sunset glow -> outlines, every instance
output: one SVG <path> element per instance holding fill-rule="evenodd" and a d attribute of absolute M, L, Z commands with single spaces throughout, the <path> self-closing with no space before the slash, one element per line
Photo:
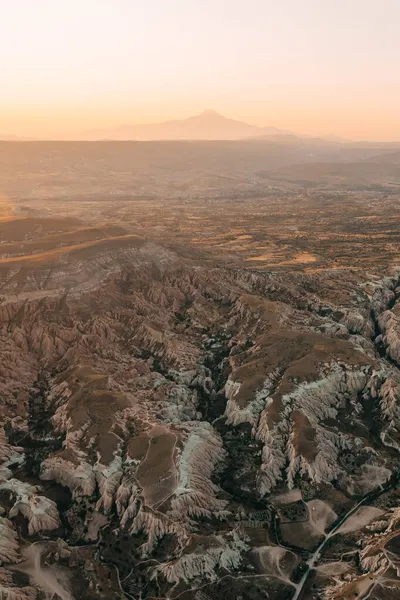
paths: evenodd
<path fill-rule="evenodd" d="M 400 4 L 397 0 L 302 0 L 201 0 L 155 0 L 146 3 L 132 0 L 1 0 L 0 44 L 1 56 L 0 134 L 40 137 L 83 137 L 86 130 L 123 124 L 136 124 L 188 117 L 210 107 L 227 116 L 261 126 L 273 126 L 308 134 L 332 134 L 357 139 L 400 140 L 400 81 L 398 77 Z"/>

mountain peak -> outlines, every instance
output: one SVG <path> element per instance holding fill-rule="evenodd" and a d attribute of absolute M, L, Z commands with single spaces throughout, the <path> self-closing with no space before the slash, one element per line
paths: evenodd
<path fill-rule="evenodd" d="M 198 116 L 214 116 L 223 117 L 223 115 L 222 115 L 216 111 L 212 109 L 206 109 Z"/>
<path fill-rule="evenodd" d="M 181 139 L 192 140 L 235 140 L 257 136 L 269 133 L 288 133 L 275 129 L 263 128 L 229 118 L 212 109 L 206 109 L 201 113 L 184 119 L 132 126 L 128 125 L 95 132 L 96 139 L 117 139 L 122 140 L 126 139 L 145 140 L 177 140 Z"/>

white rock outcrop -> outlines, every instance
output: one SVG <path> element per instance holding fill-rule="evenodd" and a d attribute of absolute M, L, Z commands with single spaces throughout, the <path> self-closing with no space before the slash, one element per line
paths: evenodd
<path fill-rule="evenodd" d="M 356 402 L 357 394 L 364 389 L 368 378 L 368 368 L 355 369 L 334 364 L 325 368 L 325 375 L 315 381 L 298 385 L 293 392 L 283 395 L 281 399 L 282 406 L 278 420 L 271 427 L 269 423 L 269 410 L 274 400 L 270 397 L 265 400 L 265 409 L 261 412 L 255 434 L 256 438 L 263 443 L 261 474 L 259 478 L 259 490 L 262 495 L 269 493 L 284 476 L 283 470 L 288 461 L 285 479 L 289 488 L 293 488 L 295 476 L 307 474 L 311 481 L 318 483 L 335 479 L 342 472 L 337 460 L 340 451 L 347 449 L 355 449 L 361 446 L 361 441 L 339 432 L 329 431 L 319 424 L 324 420 L 336 418 L 337 412 L 346 394 Z M 314 443 L 309 442 L 314 449 L 315 458 L 311 460 L 306 456 L 299 455 L 294 442 L 297 433 L 291 423 L 291 416 L 296 410 L 302 413 L 314 431 Z"/>
<path fill-rule="evenodd" d="M 178 520 L 187 519 L 191 517 L 212 517 L 223 518 L 227 514 L 225 510 L 227 502 L 216 497 L 219 489 L 212 481 L 212 473 L 217 463 L 223 459 L 225 455 L 221 438 L 208 422 L 194 422 L 186 424 L 187 438 L 185 442 L 177 464 L 178 474 L 178 483 L 171 502 L 171 511 L 167 514 Z"/>
<path fill-rule="evenodd" d="M 54 502 L 46 497 L 39 494 L 39 488 L 12 478 L 0 484 L 0 491 L 8 491 L 15 501 L 8 514 L 10 519 L 15 518 L 18 514 L 22 514 L 28 521 L 28 530 L 30 536 L 41 531 L 50 531 L 58 528 L 60 524 L 59 516 L 57 506 Z"/>
<path fill-rule="evenodd" d="M 218 571 L 222 569 L 229 571 L 233 571 L 239 568 L 242 561 L 242 554 L 248 550 L 246 542 L 241 538 L 235 529 L 233 532 L 226 536 L 219 535 L 208 541 L 207 547 L 200 547 L 195 551 L 187 553 L 184 552 L 180 558 L 158 566 L 154 573 L 160 573 L 171 583 L 188 582 L 216 581 L 218 577 Z"/>
<path fill-rule="evenodd" d="M 270 395 L 274 387 L 276 381 L 279 377 L 280 373 L 278 369 L 267 376 L 261 389 L 256 392 L 253 400 L 247 403 L 243 408 L 239 406 L 236 399 L 241 387 L 241 383 L 230 378 L 229 377 L 225 385 L 225 393 L 227 400 L 225 415 L 227 418 L 227 424 L 235 426 L 244 423 L 248 423 L 254 427 L 256 426 L 261 412 L 264 409 L 266 400 Z"/>

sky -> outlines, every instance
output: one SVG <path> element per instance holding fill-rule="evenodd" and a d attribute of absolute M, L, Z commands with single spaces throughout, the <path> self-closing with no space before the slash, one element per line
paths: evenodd
<path fill-rule="evenodd" d="M 262 126 L 273 126 L 313 135 L 335 134 L 353 139 L 400 140 L 400 0 L 0 0 L 0 134 L 40 137 L 67 137 L 92 128 L 160 121 L 191 116 L 205 109 L 214 109 L 226 116 Z"/>

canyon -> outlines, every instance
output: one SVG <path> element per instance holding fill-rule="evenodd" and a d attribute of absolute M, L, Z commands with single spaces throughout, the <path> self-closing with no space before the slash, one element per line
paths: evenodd
<path fill-rule="evenodd" d="M 309 148 L 250 141 L 243 142 L 75 143 L 1 143 L 0 202 L 0 594 L 5 600 L 157 598 L 211 600 L 215 598 L 289 600 L 396 599 L 400 592 L 400 215 L 396 153 L 369 148 L 320 150 L 320 161 L 310 163 Z"/>

